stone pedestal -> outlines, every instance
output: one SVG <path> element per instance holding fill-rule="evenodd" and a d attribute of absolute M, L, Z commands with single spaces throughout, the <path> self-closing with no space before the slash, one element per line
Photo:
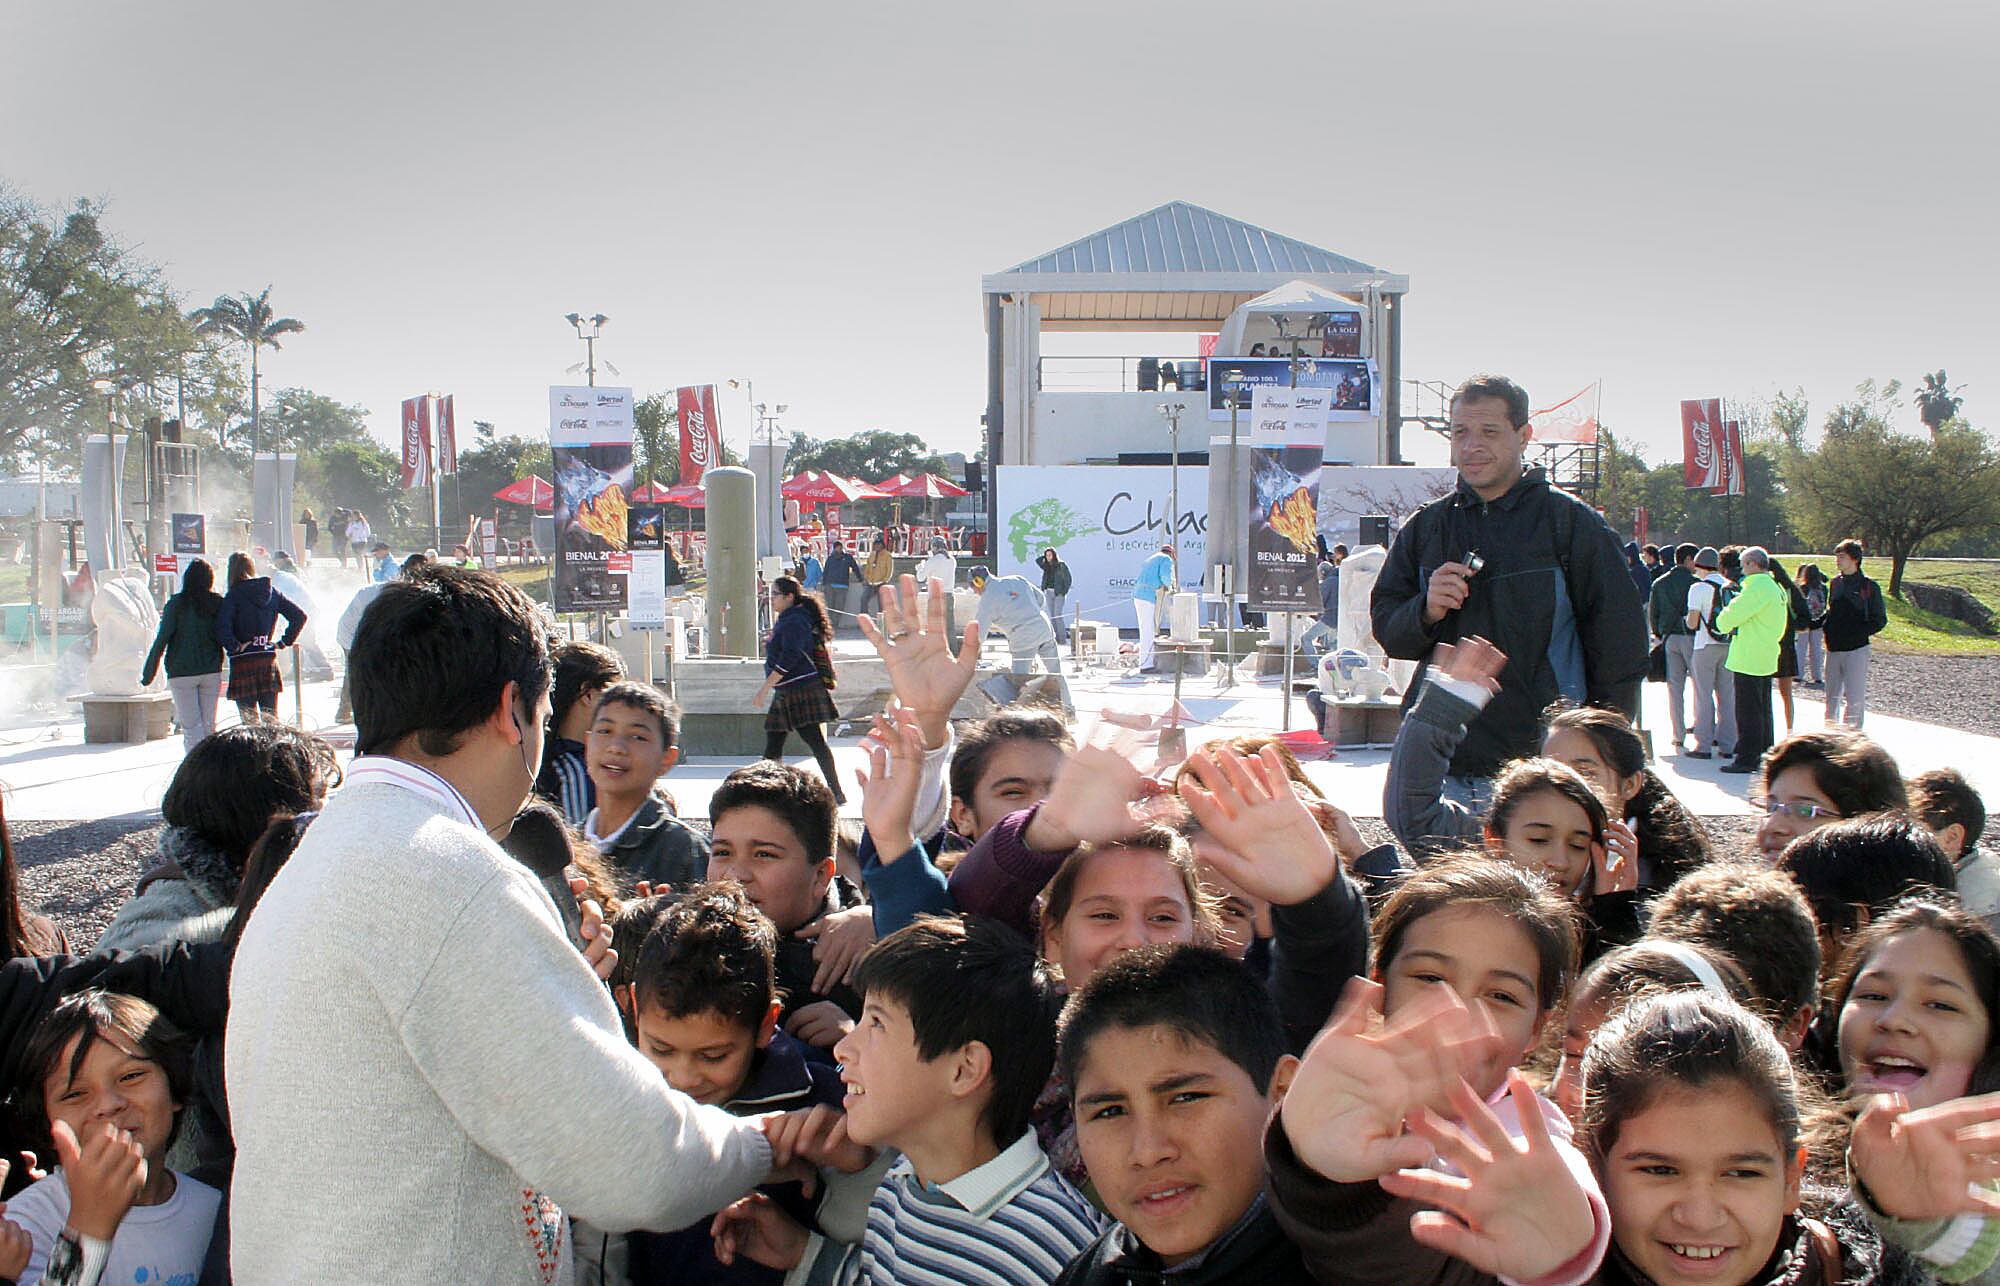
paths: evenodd
<path fill-rule="evenodd" d="M 1260 676 L 1281 675 L 1287 672 L 1286 660 L 1287 652 L 1282 640 L 1267 640 L 1258 644 L 1256 651 L 1256 674 Z M 1290 674 L 1297 676 L 1312 677 L 1315 672 L 1315 663 L 1313 658 L 1295 652 L 1290 654 Z"/>
<path fill-rule="evenodd" d="M 1323 736 L 1337 747 L 1350 748 L 1393 745 L 1402 721 L 1402 712 L 1398 700 L 1378 700 L 1348 699 L 1328 702 L 1326 706 L 1331 726 L 1323 731 Z"/>
<path fill-rule="evenodd" d="M 764 678 L 762 659 L 705 657 L 685 660 L 673 665 L 672 688 L 682 714 L 680 742 L 683 754 L 691 756 L 761 755 L 765 746 L 764 716 L 767 708 L 751 703 Z M 865 732 L 869 718 L 885 710 L 892 694 L 885 664 L 871 652 L 864 656 L 838 651 L 834 654 L 837 684 L 832 701 L 854 733 Z M 991 708 L 978 689 L 978 680 L 1005 670 L 1001 667 L 983 666 L 951 715 L 955 719 L 978 718 Z M 660 686 L 667 686 L 669 675 L 659 675 Z"/>
<path fill-rule="evenodd" d="M 1207 674 L 1212 665 L 1214 654 L 1211 646 L 1206 640 L 1195 642 L 1183 642 L 1163 639 L 1156 644 L 1156 665 L 1162 675 L 1180 674 L 1186 677 L 1200 677 Z"/>
<path fill-rule="evenodd" d="M 86 744 L 140 743 L 168 737 L 172 730 L 173 700 L 169 693 L 141 693 L 132 695 L 106 695 L 90 694 L 80 698 L 84 716 L 84 740 Z"/>

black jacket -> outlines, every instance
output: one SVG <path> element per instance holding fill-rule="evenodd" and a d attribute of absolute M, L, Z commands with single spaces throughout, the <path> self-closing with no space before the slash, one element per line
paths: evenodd
<path fill-rule="evenodd" d="M 704 879 L 710 856 L 708 837 L 671 813 L 664 801 L 657 794 L 650 796 L 602 856 L 617 875 L 623 895 L 630 896 L 638 881 L 648 881 L 657 890 L 686 888 Z"/>
<path fill-rule="evenodd" d="M 1490 640 L 1509 656 L 1500 691 L 1473 724 L 1450 765 L 1454 774 L 1489 777 L 1507 760 L 1537 753 L 1541 712 L 1562 695 L 1636 715 L 1649 652 L 1644 608 L 1618 541 L 1602 518 L 1583 502 L 1550 486 L 1541 468 L 1530 468 L 1509 492 L 1492 502 L 1482 501 L 1462 480 L 1453 493 L 1421 508 L 1396 536 L 1370 601 L 1375 635 L 1391 657 L 1426 663 L 1435 645 L 1478 634 Z M 1473 577 L 1467 603 L 1434 626 L 1424 624 L 1423 611 L 1430 573 L 1444 562 L 1463 561 L 1470 550 L 1481 554 L 1485 566 Z M 1574 645 L 1564 647 L 1562 629 L 1573 619 Z M 1422 668 L 1406 694 L 1405 707 L 1421 686 Z"/>
<path fill-rule="evenodd" d="M 1869 644 L 1870 638 L 1887 626 L 1886 603 L 1878 584 L 1864 574 L 1858 572 L 1852 575 L 1840 574 L 1831 580 L 1828 592 L 1828 604 L 1824 619 L 1824 642 L 1827 650 L 1833 652 L 1853 651 Z"/>
<path fill-rule="evenodd" d="M 1260 1198 L 1246 1220 L 1204 1251 L 1194 1263 L 1181 1265 L 1171 1272 L 1122 1225 L 1115 1225 L 1070 1263 L 1056 1282 L 1056 1286 L 1232 1286 L 1239 1283 L 1256 1283 L 1260 1286 L 1311 1286 L 1315 1281 L 1296 1246 L 1282 1232 L 1266 1202 Z"/>
<path fill-rule="evenodd" d="M 253 577 L 240 582 L 228 590 L 215 617 L 215 637 L 231 656 L 279 650 L 295 645 L 307 622 L 306 613 L 273 586 L 268 577 Z M 282 638 L 273 642 L 272 633 L 280 615 L 289 624 Z"/>
<path fill-rule="evenodd" d="M 1663 639 L 1680 635 L 1691 635 L 1692 631 L 1686 623 L 1688 593 L 1695 581 L 1695 574 L 1689 566 L 1676 566 L 1654 581 L 1649 596 L 1650 629 L 1654 636 Z"/>

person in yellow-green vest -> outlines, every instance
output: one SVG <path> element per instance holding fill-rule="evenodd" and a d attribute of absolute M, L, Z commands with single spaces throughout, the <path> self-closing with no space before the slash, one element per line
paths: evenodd
<path fill-rule="evenodd" d="M 1763 547 L 1752 546 L 1741 552 L 1743 579 L 1737 595 L 1716 615 L 1716 628 L 1731 635 L 1725 666 L 1734 676 L 1737 739 L 1734 759 L 1722 767 L 1722 772 L 1743 774 L 1758 771 L 1763 754 L 1775 743 L 1771 679 L 1778 668 L 1779 653 L 1790 616 L 1790 596 L 1770 573 L 1770 555 Z"/>

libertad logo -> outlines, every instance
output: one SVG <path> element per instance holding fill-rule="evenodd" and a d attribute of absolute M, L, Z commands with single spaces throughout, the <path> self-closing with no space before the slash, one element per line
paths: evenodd
<path fill-rule="evenodd" d="M 598 393 L 597 398 L 597 406 L 602 407 L 616 407 L 624 405 L 625 397 L 622 393 Z"/>

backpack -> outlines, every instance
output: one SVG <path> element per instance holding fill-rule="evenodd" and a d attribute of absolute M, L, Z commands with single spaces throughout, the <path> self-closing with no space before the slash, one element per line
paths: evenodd
<path fill-rule="evenodd" d="M 816 638 L 811 653 L 811 659 L 815 668 L 818 672 L 826 689 L 831 692 L 837 685 L 835 670 L 828 650 L 824 641 Z"/>
<path fill-rule="evenodd" d="M 1737 586 L 1723 585 L 1716 586 L 1710 609 L 1701 623 L 1711 640 L 1718 642 L 1727 642 L 1733 632 L 1725 632 L 1717 630 L 1715 622 L 1717 615 L 1736 597 L 1738 590 Z"/>

